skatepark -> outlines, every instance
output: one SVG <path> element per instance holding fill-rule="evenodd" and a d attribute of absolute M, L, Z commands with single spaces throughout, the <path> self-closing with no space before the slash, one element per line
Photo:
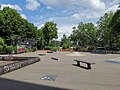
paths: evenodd
<path fill-rule="evenodd" d="M 15 56 L 19 56 L 24 57 L 22 56 L 29 57 L 39 57 L 40 59 L 40 61 L 36 63 L 8 73 L 0 76 L 0 90 L 119 90 L 120 88 L 120 69 L 119 71 L 120 66 L 119 61 L 120 63 L 120 55 L 118 54 L 96 54 L 85 52 L 58 52 L 50 53 L 38 51 L 36 52 L 29 53 L 19 54 Z M 75 59 L 94 63 L 89 70 L 81 67 L 78 67 L 76 64 Z M 55 76 L 54 80 L 53 80 L 42 78 L 47 75 L 48 76 Z M 107 62 L 109 61 L 107 60 L 115 61 L 119 62 L 117 63 Z M 86 67 L 86 64 L 82 63 L 80 64 L 85 67 Z M 57 58 L 57 61 L 56 59 L 52 59 L 52 57 Z"/>

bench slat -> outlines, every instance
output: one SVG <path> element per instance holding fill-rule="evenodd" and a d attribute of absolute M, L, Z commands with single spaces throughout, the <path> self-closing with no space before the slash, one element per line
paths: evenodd
<path fill-rule="evenodd" d="M 94 64 L 96 63 L 88 62 L 79 60 L 75 60 L 73 61 L 85 63 L 88 64 L 86 63 L 90 64 Z"/>
<path fill-rule="evenodd" d="M 80 63 L 84 63 L 87 64 L 87 67 L 84 68 L 88 69 L 91 69 L 91 64 L 95 64 L 96 63 L 91 63 L 83 61 L 77 60 L 73 60 L 77 62 L 77 66 L 81 67 Z M 82 65 L 82 67 L 83 67 L 83 66 Z"/>

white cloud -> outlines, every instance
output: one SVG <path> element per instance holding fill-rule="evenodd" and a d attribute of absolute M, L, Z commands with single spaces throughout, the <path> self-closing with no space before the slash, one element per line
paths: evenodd
<path fill-rule="evenodd" d="M 45 24 L 41 24 L 40 27 L 43 27 L 44 25 Z"/>
<path fill-rule="evenodd" d="M 81 19 L 80 15 L 78 14 L 74 14 L 70 17 L 72 17 L 79 20 L 80 19 Z"/>
<path fill-rule="evenodd" d="M 68 36 L 72 33 L 73 30 L 72 27 L 77 25 L 64 25 L 58 26 L 60 25 L 57 26 L 58 30 L 58 39 L 56 40 L 61 40 L 61 39 L 64 33 L 65 34 Z M 35 27 L 36 25 L 38 29 L 39 29 L 44 26 L 44 22 L 43 24 L 37 23 L 36 23 Z"/>
<path fill-rule="evenodd" d="M 104 10 L 106 8 L 105 3 L 100 0 L 42 0 L 44 4 L 45 2 L 46 6 L 52 7 L 57 8 L 55 7 L 64 8 L 69 8 L 75 5 L 82 7 L 80 6 L 87 8 L 89 8 L 97 10 Z"/>
<path fill-rule="evenodd" d="M 45 24 L 42 24 L 38 26 L 38 29 L 42 28 L 44 25 Z"/>
<path fill-rule="evenodd" d="M 116 12 L 114 11 L 118 10 L 118 8 L 119 4 L 115 5 L 113 5 L 113 6 L 108 8 L 106 11 L 107 12 L 111 11 Z"/>
<path fill-rule="evenodd" d="M 70 36 L 71 32 L 72 34 L 73 29 L 71 28 L 75 25 L 66 25 L 68 26 L 64 25 L 62 26 L 58 26 L 58 40 L 60 40 L 62 38 L 63 34 L 67 34 L 65 35 Z"/>
<path fill-rule="evenodd" d="M 95 19 L 100 17 L 103 13 L 104 12 L 99 12 L 91 11 L 91 10 L 85 13 L 83 14 L 85 14 L 85 18 L 88 19 Z M 88 13 L 89 13 L 89 14 L 88 15 Z"/>
<path fill-rule="evenodd" d="M 16 10 L 21 11 L 23 10 L 16 4 L 15 5 L 7 4 L 1 4 L 1 10 L 5 7 L 9 7 Z"/>
<path fill-rule="evenodd" d="M 89 6 L 90 4 L 91 8 L 98 10 L 104 10 L 106 7 L 104 2 L 101 2 L 101 0 L 87 0 Z"/>
<path fill-rule="evenodd" d="M 120 2 L 120 0 L 112 0 L 112 2 L 108 3 L 112 6 L 116 4 L 119 4 Z"/>
<path fill-rule="evenodd" d="M 38 23 L 34 23 L 35 26 L 39 29 L 41 29 L 44 25 L 45 24 L 41 24 L 39 21 Z"/>
<path fill-rule="evenodd" d="M 38 0 L 45 4 L 48 9 L 53 9 L 49 11 L 55 11 L 54 12 L 54 13 L 52 12 L 52 15 L 51 13 L 47 13 L 47 15 L 43 16 L 47 18 L 41 19 L 39 20 L 39 24 L 36 25 L 41 25 L 41 24 L 46 22 L 47 21 L 55 21 L 58 25 L 58 33 L 59 39 L 61 38 L 63 34 L 67 34 L 68 36 L 72 33 L 73 29 L 72 30 L 73 25 L 77 25 L 80 22 L 85 22 L 83 23 L 91 22 L 95 24 L 100 17 L 103 16 L 106 11 L 114 11 L 116 10 L 118 6 L 114 3 L 116 3 L 120 0 Z"/>
<path fill-rule="evenodd" d="M 48 6 L 47 5 L 47 9 L 54 9 L 52 7 Z"/>
<path fill-rule="evenodd" d="M 39 1 L 38 3 L 37 0 L 26 0 L 27 4 L 26 5 L 26 9 L 32 10 L 33 11 L 39 7 L 40 5 Z"/>
<path fill-rule="evenodd" d="M 51 17 L 47 20 L 50 21 L 54 21 L 54 17 Z"/>
<path fill-rule="evenodd" d="M 56 8 L 54 7 L 60 7 L 67 8 L 72 5 L 73 5 L 72 2 L 76 0 L 42 0 L 44 4 L 45 2 L 46 6 L 52 7 Z"/>
<path fill-rule="evenodd" d="M 21 17 L 27 20 L 27 16 L 25 14 L 21 14 Z"/>

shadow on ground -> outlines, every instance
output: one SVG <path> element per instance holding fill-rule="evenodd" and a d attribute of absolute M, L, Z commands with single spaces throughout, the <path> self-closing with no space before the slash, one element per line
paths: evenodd
<path fill-rule="evenodd" d="M 40 85 L 29 83 L 18 81 L 8 79 L 0 78 L 0 90 L 67 90 L 69 89 L 65 89 L 53 87 L 42 85 Z"/>
<path fill-rule="evenodd" d="M 71 64 L 74 66 L 85 69 L 86 70 L 91 70 L 91 68 L 88 68 L 84 66 L 79 66 L 75 64 Z"/>

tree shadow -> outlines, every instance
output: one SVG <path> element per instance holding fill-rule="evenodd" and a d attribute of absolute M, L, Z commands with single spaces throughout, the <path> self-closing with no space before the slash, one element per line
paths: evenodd
<path fill-rule="evenodd" d="M 13 80 L 2 78 L 0 78 L 0 90 L 68 90 L 68 89 L 58 88 L 49 86 L 41 85 L 37 84 L 39 85 L 36 84 L 28 83 L 20 81 Z M 70 90 L 71 89 L 69 89 L 69 90 Z"/>

